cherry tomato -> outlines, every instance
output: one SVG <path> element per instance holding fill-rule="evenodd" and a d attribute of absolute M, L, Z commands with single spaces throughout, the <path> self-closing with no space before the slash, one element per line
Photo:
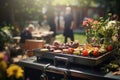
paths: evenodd
<path fill-rule="evenodd" d="M 107 51 L 112 51 L 113 49 L 114 48 L 110 45 L 107 46 Z"/>
<path fill-rule="evenodd" d="M 74 48 L 68 48 L 68 54 L 73 54 L 74 50 Z"/>
<path fill-rule="evenodd" d="M 83 50 L 82 53 L 83 56 L 88 56 L 89 54 L 87 50 Z"/>
<path fill-rule="evenodd" d="M 97 56 L 95 57 L 99 56 L 99 51 L 98 50 L 94 50 L 93 52 L 93 56 Z"/>

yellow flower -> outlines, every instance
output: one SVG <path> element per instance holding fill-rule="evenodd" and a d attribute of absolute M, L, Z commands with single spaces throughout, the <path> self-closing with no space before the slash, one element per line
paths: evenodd
<path fill-rule="evenodd" d="M 4 58 L 4 54 L 2 53 L 0 53 L 0 60 L 3 60 Z"/>
<path fill-rule="evenodd" d="M 7 68 L 7 64 L 3 59 L 1 62 L 0 60 L 0 65 L 1 69 L 5 70 Z"/>
<path fill-rule="evenodd" d="M 8 77 L 15 76 L 18 80 L 18 78 L 23 77 L 23 73 L 24 73 L 23 69 L 19 66 L 14 64 L 12 64 L 7 70 Z"/>

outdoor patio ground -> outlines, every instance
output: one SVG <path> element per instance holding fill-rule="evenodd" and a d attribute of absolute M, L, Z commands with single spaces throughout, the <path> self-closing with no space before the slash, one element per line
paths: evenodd
<path fill-rule="evenodd" d="M 85 29 L 75 29 L 74 31 L 73 29 L 74 35 L 74 37 L 75 41 L 80 43 L 81 44 L 85 44 L 86 42 L 86 40 Z M 57 34 L 55 38 L 55 41 L 61 41 L 59 42 L 64 43 L 64 40 L 63 31 L 57 31 Z M 68 42 L 70 42 L 71 41 L 68 37 Z"/>

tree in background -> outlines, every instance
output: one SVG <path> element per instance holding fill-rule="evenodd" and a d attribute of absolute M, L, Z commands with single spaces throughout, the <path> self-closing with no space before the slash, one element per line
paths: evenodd
<path fill-rule="evenodd" d="M 120 1 L 120 0 L 93 0 L 98 4 L 100 5 L 98 6 L 105 8 L 106 12 L 107 13 L 109 12 L 114 14 L 114 13 L 119 15 L 120 17 L 120 12 L 119 7 L 120 9 L 120 3 L 119 5 Z M 106 14 L 106 15 L 107 15 L 107 14 Z"/>
<path fill-rule="evenodd" d="M 90 7 L 92 6 L 105 8 L 105 10 L 107 10 L 105 14 L 108 12 L 115 13 L 119 15 L 120 17 L 120 9 L 119 11 L 120 3 L 119 5 L 120 1 L 120 0 L 1 0 L 0 3 L 0 11 L 1 9 L 0 18 L 0 26 L 2 26 L 10 24 L 15 25 L 20 24 L 22 25 L 18 25 L 22 27 L 25 21 L 34 20 L 38 20 L 40 15 L 42 15 L 42 9 L 43 7 L 49 5 L 47 4 L 52 4 L 54 6 L 58 5 L 62 5 L 69 6 L 69 5 L 82 7 Z"/>

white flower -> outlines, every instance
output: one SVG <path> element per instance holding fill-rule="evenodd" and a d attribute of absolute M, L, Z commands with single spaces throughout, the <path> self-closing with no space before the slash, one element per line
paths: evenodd
<path fill-rule="evenodd" d="M 106 27 L 106 29 L 110 28 L 115 27 L 117 23 L 115 22 L 117 21 L 109 21 Z"/>
<path fill-rule="evenodd" d="M 117 33 L 116 35 L 112 36 L 112 40 L 115 42 L 116 41 L 118 41 L 117 35 L 118 37 Z"/>

